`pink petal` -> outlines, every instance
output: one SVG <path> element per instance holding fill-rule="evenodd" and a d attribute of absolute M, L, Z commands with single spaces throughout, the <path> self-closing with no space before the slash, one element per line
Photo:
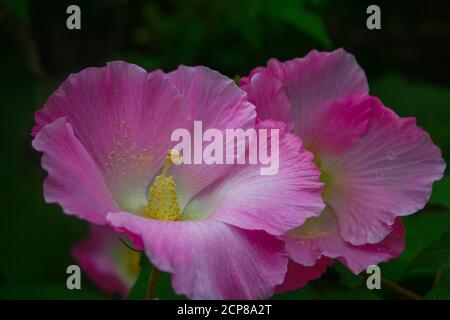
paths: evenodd
<path fill-rule="evenodd" d="M 287 273 L 284 282 L 276 287 L 276 292 L 281 293 L 286 291 L 295 290 L 302 288 L 307 285 L 308 282 L 316 279 L 326 272 L 327 268 L 333 263 L 333 260 L 326 257 L 322 257 L 312 266 L 304 266 L 293 261 L 294 260 L 289 260 Z"/>
<path fill-rule="evenodd" d="M 338 156 L 344 152 L 353 145 L 359 142 L 367 130 L 371 115 L 371 101 L 360 97 L 350 96 L 340 101 L 332 103 L 320 113 L 316 115 L 315 121 L 316 125 L 311 125 L 309 131 L 308 146 L 304 146 L 314 154 L 316 161 L 321 163 L 333 156 Z"/>
<path fill-rule="evenodd" d="M 119 235 L 109 227 L 101 227 L 91 224 L 89 237 L 72 248 L 72 254 L 75 260 L 86 273 L 90 279 L 104 291 L 111 294 L 119 294 L 123 297 L 127 296 L 129 290 L 137 278 L 139 271 L 139 253 L 132 251 L 123 244 L 119 239 Z"/>
<path fill-rule="evenodd" d="M 99 224 L 106 224 L 106 212 L 119 209 L 113 199 L 100 171 L 89 153 L 75 136 L 72 126 L 66 122 L 66 118 L 59 118 L 39 131 L 32 143 L 35 149 L 44 153 L 42 159 L 42 166 L 49 173 L 44 183 L 44 196 L 47 203 L 59 203 L 67 214 L 76 215 L 91 222 Z"/>
<path fill-rule="evenodd" d="M 356 246 L 344 240 L 341 236 L 337 220 L 335 214 L 327 207 L 318 218 L 311 218 L 303 225 L 291 231 L 283 238 L 286 242 L 286 249 L 291 259 L 300 264 L 307 266 L 313 266 L 319 258 L 323 256 L 331 258 L 337 258 L 351 270 L 356 274 L 364 270 L 370 265 L 378 264 L 399 256 L 404 248 L 404 228 L 400 218 L 397 218 L 395 223 L 391 231 L 384 240 L 376 244 L 368 244 L 360 246 Z"/>
<path fill-rule="evenodd" d="M 433 144 L 429 135 L 416 125 L 414 118 L 400 118 L 392 111 L 384 107 L 377 98 L 366 98 L 371 106 L 371 113 L 367 131 L 361 139 L 352 143 L 349 148 L 337 155 L 322 157 L 321 161 L 326 164 L 326 170 L 332 173 L 333 180 L 329 195 L 325 200 L 333 209 L 338 219 L 342 237 L 353 244 L 358 245 L 369 243 L 376 243 L 382 240 L 389 232 L 396 216 L 402 216 L 414 213 L 423 208 L 431 195 L 432 183 L 442 177 L 445 167 L 439 148 Z"/>
<path fill-rule="evenodd" d="M 248 94 L 248 99 L 257 106 L 257 115 L 259 119 L 265 120 L 269 119 L 284 122 L 288 125 L 289 129 L 293 129 L 292 110 L 289 99 L 284 91 L 283 83 L 282 80 L 271 74 L 270 68 L 256 68 L 248 78 L 241 78 L 241 88 L 245 90 Z M 274 60 L 270 60 L 269 65 L 273 65 Z"/>
<path fill-rule="evenodd" d="M 208 216 L 213 219 L 234 225 L 241 228 L 251 230 L 262 230 L 272 234 L 279 235 L 303 223 L 307 218 L 318 215 L 324 207 L 321 197 L 322 185 L 319 179 L 320 174 L 312 159 L 312 155 L 302 147 L 301 142 L 296 136 L 285 132 L 285 128 L 280 128 L 278 123 L 271 121 L 266 121 L 258 125 L 258 129 L 274 128 L 279 130 L 280 135 L 279 148 L 279 168 L 277 173 L 273 175 L 261 175 L 260 171 L 262 164 L 235 165 L 233 171 L 192 199 L 185 209 L 185 212 L 199 216 Z"/>
<path fill-rule="evenodd" d="M 317 125 L 315 118 L 331 103 L 350 96 L 365 96 L 368 92 L 368 87 L 364 72 L 359 66 L 353 56 L 341 49 L 330 52 L 318 52 L 314 50 L 304 57 L 295 59 L 282 63 L 275 59 L 270 60 L 266 68 L 258 68 L 253 71 L 248 78 L 242 80 L 242 88 L 248 92 L 250 101 L 256 105 L 258 116 L 262 119 L 284 120 L 290 128 L 294 127 L 296 132 L 300 134 L 306 147 L 309 143 L 309 131 Z"/>
<path fill-rule="evenodd" d="M 258 299 L 267 298 L 272 295 L 276 285 L 282 283 L 287 267 L 287 258 L 283 253 L 283 243 L 271 236 L 261 231 L 247 231 L 212 220 L 192 221 L 179 221 L 171 222 L 155 220 L 120 212 L 108 214 L 108 218 L 114 227 L 137 235 L 141 237 L 145 246 L 145 250 L 152 262 L 160 269 L 173 274 L 172 283 L 175 291 L 194 299 Z"/>
<path fill-rule="evenodd" d="M 194 67 L 180 66 L 177 70 L 167 74 L 167 79 L 176 87 L 187 102 L 188 107 L 192 110 L 192 118 L 195 120 L 202 120 L 205 128 L 213 127 L 218 129 L 233 128 L 249 128 L 254 126 L 254 120 L 256 116 L 255 107 L 246 100 L 247 96 L 245 92 L 240 89 L 233 80 L 223 75 L 218 72 L 202 66 Z"/>

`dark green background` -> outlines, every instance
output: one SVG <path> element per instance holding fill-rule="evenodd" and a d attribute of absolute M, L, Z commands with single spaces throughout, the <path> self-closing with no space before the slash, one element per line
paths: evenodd
<path fill-rule="evenodd" d="M 0 254 L 0 298 L 108 298 L 84 277 L 81 291 L 68 291 L 65 286 L 67 266 L 73 263 L 69 254 L 70 246 L 87 234 L 86 223 L 63 214 L 58 206 L 44 204 L 41 185 L 45 175 L 39 164 L 40 155 L 31 148 L 30 131 L 33 125 L 33 112 L 42 107 L 49 94 L 71 73 L 86 67 L 104 65 L 106 61 L 117 59 L 133 62 L 147 69 L 161 68 L 166 71 L 175 69 L 179 64 L 206 65 L 231 77 L 244 75 L 273 56 L 282 60 L 303 56 L 311 49 L 330 50 L 341 47 L 354 54 L 367 74 L 372 92 L 402 116 L 416 116 L 419 124 L 431 133 L 433 139 L 442 149 L 446 159 L 450 159 L 450 3 L 446 1 L 394 1 L 378 2 L 382 10 L 382 30 L 368 31 L 365 26 L 367 3 L 361 1 L 291 0 L 283 1 L 243 0 L 199 1 L 195 0 L 135 1 L 127 0 L 55 1 L 0 0 L 0 107 L 1 131 Z M 426 298 L 450 298 L 450 273 L 447 269 L 450 261 L 450 224 L 450 180 L 447 176 L 435 186 L 431 203 L 421 212 L 405 219 L 407 231 L 407 249 L 400 258 L 382 265 L 382 277 Z M 313 282 L 299 292 L 290 292 L 274 298 L 404 298 L 397 290 L 386 288 L 376 291 L 365 290 L 364 276 L 353 276 L 338 263 L 321 279 Z M 82 29 L 77 31 L 66 30 L 66 9 L 69 4 L 79 4 L 82 12 Z M 157 297 L 173 298 L 167 274 L 158 288 Z"/>

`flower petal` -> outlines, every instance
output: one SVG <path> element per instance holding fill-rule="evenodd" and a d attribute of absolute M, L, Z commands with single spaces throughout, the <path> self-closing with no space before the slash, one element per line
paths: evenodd
<path fill-rule="evenodd" d="M 394 112 L 383 106 L 377 98 L 370 97 L 365 100 L 371 104 L 371 113 L 366 134 L 349 148 L 335 156 L 322 157 L 321 161 L 326 163 L 326 171 L 332 172 L 333 182 L 328 196 L 325 200 L 333 209 L 338 219 L 342 237 L 353 244 L 357 245 L 379 242 L 388 234 L 396 216 L 403 216 L 416 212 L 424 207 L 431 194 L 433 182 L 440 179 L 443 175 L 445 164 L 442 158 L 440 149 L 433 143 L 429 135 L 416 125 L 414 118 L 399 118 Z"/>
<path fill-rule="evenodd" d="M 187 206 L 185 210 L 190 214 L 201 217 L 208 216 L 213 219 L 234 225 L 241 228 L 251 230 L 262 230 L 272 234 L 279 235 L 303 223 L 307 218 L 318 215 L 324 207 L 321 197 L 322 185 L 319 179 L 320 174 L 312 159 L 312 155 L 302 147 L 300 140 L 292 134 L 285 132 L 285 128 L 280 127 L 280 123 L 272 121 L 267 121 L 259 123 L 257 129 L 277 129 L 279 133 L 279 149 L 271 148 L 270 137 L 272 131 L 268 130 L 268 150 L 273 151 L 272 156 L 279 159 L 278 173 L 271 175 L 262 175 L 260 169 L 266 165 L 260 164 L 235 165 L 232 172 L 194 198 Z"/>
<path fill-rule="evenodd" d="M 287 258 L 283 253 L 283 243 L 271 236 L 261 231 L 247 231 L 212 220 L 192 221 L 179 221 L 171 222 L 155 220 L 119 212 L 109 214 L 108 218 L 115 228 L 135 234 L 141 237 L 145 246 L 145 250 L 152 262 L 160 269 L 173 274 L 172 281 L 175 291 L 194 299 L 260 299 L 270 297 L 276 285 L 282 283 L 287 267 Z"/>
<path fill-rule="evenodd" d="M 97 224 L 106 224 L 106 212 L 118 209 L 104 180 L 101 172 L 88 152 L 76 137 L 71 125 L 67 123 L 65 118 L 59 118 L 39 131 L 31 144 L 37 150 L 43 152 L 42 161 L 42 166 L 49 173 L 44 183 L 44 196 L 47 203 L 59 203 L 66 214 L 74 215 Z"/>
<path fill-rule="evenodd" d="M 293 130 L 292 111 L 289 99 L 284 91 L 283 83 L 282 80 L 273 75 L 268 67 L 267 69 L 263 68 L 258 68 L 252 71 L 251 75 L 246 78 L 241 78 L 240 84 L 242 89 L 248 93 L 248 99 L 257 106 L 257 113 L 258 119 L 265 120 L 269 119 L 283 122 L 287 124 L 289 129 Z M 274 59 L 269 61 L 269 67 L 276 63 Z"/>
<path fill-rule="evenodd" d="M 284 282 L 276 287 L 276 292 L 281 293 L 286 291 L 295 290 L 302 288 L 307 285 L 309 281 L 316 279 L 326 272 L 328 266 L 329 266 L 333 263 L 332 259 L 326 257 L 322 257 L 312 266 L 304 266 L 293 261 L 294 260 L 289 260 L 287 273 Z"/>
<path fill-rule="evenodd" d="M 140 254 L 129 249 L 119 240 L 119 234 L 109 227 L 102 227 L 92 224 L 90 227 L 90 234 L 87 239 L 75 245 L 72 249 L 72 255 L 91 280 L 104 291 L 111 294 L 119 294 L 123 297 L 127 296 L 129 290 L 137 278 L 139 271 L 139 260 Z"/>
<path fill-rule="evenodd" d="M 365 96 L 368 92 L 368 86 L 364 72 L 359 66 L 353 56 L 341 49 L 330 52 L 319 52 L 314 50 L 304 57 L 291 60 L 282 63 L 275 59 L 270 60 L 266 68 L 256 68 L 249 77 L 242 80 L 242 88 L 249 93 L 249 100 L 257 106 L 258 117 L 262 119 L 271 119 L 284 121 L 300 135 L 305 145 L 309 144 L 310 135 L 309 131 L 319 124 L 314 119 L 331 103 L 343 99 L 349 96 Z"/>
<path fill-rule="evenodd" d="M 300 264 L 307 266 L 313 266 L 320 257 L 325 256 L 331 258 L 337 258 L 353 272 L 357 274 L 364 270 L 370 265 L 376 264 L 387 261 L 400 255 L 404 248 L 404 228 L 400 218 L 397 218 L 395 223 L 390 232 L 384 240 L 376 244 L 368 244 L 360 246 L 355 246 L 345 240 L 341 237 L 337 219 L 331 209 L 327 208 L 321 214 L 318 218 L 311 218 L 303 225 L 287 233 L 283 238 L 286 242 L 286 249 L 291 259 Z"/>
<path fill-rule="evenodd" d="M 330 157 L 338 156 L 355 144 L 359 142 L 367 131 L 368 125 L 370 121 L 372 102 L 365 97 L 360 97 L 350 96 L 338 102 L 333 102 L 319 114 L 316 115 L 315 121 L 316 125 L 311 125 L 309 131 L 308 145 L 304 147 L 314 154 L 316 161 L 320 162 L 325 161 Z"/>

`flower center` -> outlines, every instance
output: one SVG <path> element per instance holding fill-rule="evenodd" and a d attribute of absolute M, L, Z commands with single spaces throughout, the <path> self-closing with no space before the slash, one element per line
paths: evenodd
<path fill-rule="evenodd" d="M 317 158 L 316 157 L 314 161 L 319 169 L 320 173 L 320 177 L 319 179 L 323 182 L 324 186 L 322 193 L 322 196 L 326 199 L 327 199 L 330 193 L 330 189 L 332 188 L 334 178 L 330 171 L 323 164 L 318 158 Z"/>
<path fill-rule="evenodd" d="M 165 221 L 174 221 L 180 219 L 180 207 L 176 191 L 176 186 L 175 181 L 172 175 L 167 176 L 167 172 L 171 164 L 179 165 L 182 161 L 181 155 L 177 150 L 171 149 L 167 155 L 167 162 L 163 170 L 161 175 L 157 176 L 154 181 L 148 192 L 147 200 L 147 204 L 144 208 L 142 214 L 147 217 Z"/>

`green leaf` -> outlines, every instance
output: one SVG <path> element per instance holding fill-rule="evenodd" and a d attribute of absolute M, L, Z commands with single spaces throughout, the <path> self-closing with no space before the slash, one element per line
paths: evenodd
<path fill-rule="evenodd" d="M 432 243 L 415 258 L 414 258 L 410 264 L 410 268 L 420 268 L 437 269 L 450 267 L 450 232 L 447 232 L 442 235 L 440 239 Z"/>
<path fill-rule="evenodd" d="M 446 210 L 435 211 L 433 210 L 424 210 L 413 215 L 405 217 L 403 219 L 406 231 L 406 248 L 401 257 L 409 261 L 413 260 L 416 256 L 432 243 L 438 240 L 442 234 L 450 230 L 450 211 Z"/>
<path fill-rule="evenodd" d="M 450 212 L 445 210 L 435 211 L 429 209 L 403 218 L 406 232 L 405 239 L 406 248 L 399 258 L 394 259 L 386 263 L 383 263 L 381 267 L 383 276 L 396 282 L 401 282 L 416 276 L 431 278 L 435 276 L 433 270 L 417 269 L 410 269 L 409 266 L 411 261 L 430 244 L 438 239 L 442 234 L 450 229 Z"/>
<path fill-rule="evenodd" d="M 429 132 L 433 140 L 442 150 L 445 159 L 450 159 L 450 142 L 448 125 L 450 121 L 450 91 L 448 88 L 431 83 L 419 82 L 412 82 L 402 76 L 395 74 L 383 76 L 371 86 L 371 93 L 380 97 L 384 104 L 398 113 L 401 117 L 410 116 L 416 117 L 418 125 Z"/>
<path fill-rule="evenodd" d="M 450 289 L 449 289 L 446 287 L 441 286 L 439 287 L 433 288 L 431 291 L 424 296 L 424 299 L 429 300 L 450 300 Z"/>
<path fill-rule="evenodd" d="M 265 13 L 269 16 L 290 24 L 311 37 L 320 43 L 326 48 L 332 47 L 332 42 L 325 28 L 325 26 L 320 16 L 316 13 L 312 12 L 305 8 L 302 1 L 292 0 L 288 0 L 286 1 L 266 1 L 263 6 Z"/>
<path fill-rule="evenodd" d="M 445 176 L 444 178 L 439 181 L 435 182 L 433 186 L 433 192 L 430 201 L 430 203 L 443 206 L 450 208 L 450 178 L 449 176 Z"/>
<path fill-rule="evenodd" d="M 450 289 L 444 284 L 440 283 L 437 285 L 430 291 L 424 296 L 424 299 L 429 300 L 449 300 L 450 298 Z"/>
<path fill-rule="evenodd" d="M 449 300 L 450 298 L 450 269 L 439 269 L 436 276 L 435 283 L 433 287 L 424 297 L 424 299 L 431 300 Z"/>

